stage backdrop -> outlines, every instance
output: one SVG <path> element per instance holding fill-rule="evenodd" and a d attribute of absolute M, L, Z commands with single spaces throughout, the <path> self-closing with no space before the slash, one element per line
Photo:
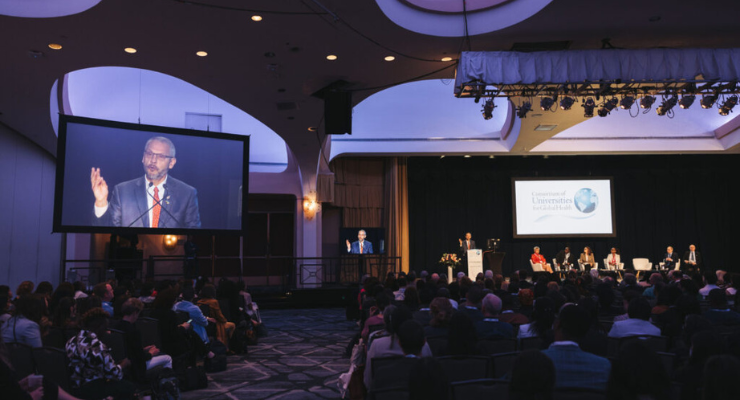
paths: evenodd
<path fill-rule="evenodd" d="M 645 257 L 655 264 L 661 260 L 667 246 L 671 244 L 682 257 L 691 242 L 696 244 L 707 267 L 740 272 L 740 191 L 738 176 L 740 155 L 602 156 L 575 156 L 527 157 L 503 156 L 492 159 L 480 157 L 410 158 L 408 162 L 411 268 L 417 271 L 433 268 L 442 253 L 456 251 L 466 231 L 471 231 L 478 247 L 484 247 L 488 238 L 501 238 L 501 251 L 506 252 L 503 269 L 506 274 L 529 264 L 528 260 L 536 244 L 549 261 L 567 244 L 577 256 L 585 246 L 591 246 L 600 265 L 612 246 L 618 247 L 626 267 L 631 267 L 632 258 Z M 616 210 L 616 238 L 512 239 L 512 177 L 579 177 L 584 176 L 614 177 L 614 206 Z"/>

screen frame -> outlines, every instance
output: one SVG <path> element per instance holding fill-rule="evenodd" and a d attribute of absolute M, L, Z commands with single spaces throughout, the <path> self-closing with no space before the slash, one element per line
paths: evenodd
<path fill-rule="evenodd" d="M 512 216 L 513 226 L 512 235 L 514 239 L 543 238 L 613 238 L 617 237 L 616 215 L 616 209 L 614 195 L 614 178 L 609 176 L 585 176 L 569 177 L 511 177 L 511 190 L 513 214 Z M 515 186 L 517 181 L 567 181 L 570 180 L 574 181 L 585 180 L 608 180 L 610 185 L 611 208 L 612 234 L 522 234 L 518 234 L 516 200 L 516 188 Z"/>
<path fill-rule="evenodd" d="M 250 136 L 198 130 L 121 122 L 60 114 L 59 118 L 55 186 L 53 222 L 52 232 L 59 233 L 99 233 L 125 235 L 136 234 L 165 235 L 169 234 L 180 235 L 223 235 L 246 236 L 248 219 L 249 157 L 249 148 Z M 62 225 L 63 193 L 66 159 L 67 127 L 69 123 L 148 132 L 208 138 L 209 139 L 223 139 L 242 142 L 243 150 L 241 209 L 241 229 L 228 229 L 150 228 L 114 227 L 107 226 L 67 225 Z"/>

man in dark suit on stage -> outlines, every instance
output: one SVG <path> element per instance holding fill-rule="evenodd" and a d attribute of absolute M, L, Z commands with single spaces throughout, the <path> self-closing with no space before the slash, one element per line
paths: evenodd
<path fill-rule="evenodd" d="M 674 250 L 672 246 L 668 246 L 667 249 L 666 254 L 665 252 L 663 261 L 664 265 L 664 268 L 667 269 L 671 270 L 675 268 L 676 262 L 680 260 L 678 254 L 674 252 Z"/>
<path fill-rule="evenodd" d="M 467 251 L 469 250 L 476 249 L 476 245 L 474 240 L 472 240 L 472 235 L 470 232 L 466 232 L 465 236 L 465 240 L 459 239 L 460 246 L 459 249 L 459 253 L 461 261 L 461 268 L 464 273 L 468 276 L 468 272 L 467 263 L 468 263 L 467 256 Z M 473 281 L 476 277 L 472 277 Z"/>
<path fill-rule="evenodd" d="M 563 251 L 562 249 L 556 256 L 556 262 L 559 267 L 564 270 L 569 270 L 573 265 L 573 263 L 577 262 L 577 257 L 572 254 L 569 247 L 565 247 Z"/>
<path fill-rule="evenodd" d="M 701 253 L 696 250 L 696 246 L 693 244 L 691 244 L 688 251 L 685 251 L 681 267 L 682 272 L 689 274 L 691 274 L 695 272 L 699 272 L 702 264 L 702 260 Z"/>
<path fill-rule="evenodd" d="M 346 242 L 347 248 L 347 252 L 351 254 L 373 254 L 373 250 L 372 243 L 365 240 L 366 236 L 366 232 L 363 230 L 358 231 L 358 241 L 350 243 L 348 239 Z"/>
<path fill-rule="evenodd" d="M 175 146 L 169 139 L 160 136 L 151 138 L 146 143 L 142 160 L 146 176 L 117 184 L 113 189 L 110 200 L 108 200 L 108 186 L 101 174 L 99 168 L 91 168 L 91 183 L 95 201 L 93 225 L 100 226 L 159 228 L 201 228 L 201 223 L 196 189 L 170 176 L 169 172 L 177 163 Z"/>

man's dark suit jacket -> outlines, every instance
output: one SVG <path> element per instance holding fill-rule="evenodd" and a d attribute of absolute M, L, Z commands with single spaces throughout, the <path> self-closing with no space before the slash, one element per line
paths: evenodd
<path fill-rule="evenodd" d="M 691 266 L 688 262 L 690 257 L 690 251 L 686 251 L 683 258 L 682 259 L 681 270 L 684 271 L 688 271 L 689 267 L 698 268 L 700 268 L 702 264 L 702 260 L 701 253 L 697 251 L 693 252 L 695 253 L 695 260 L 696 264 L 695 266 Z"/>
<path fill-rule="evenodd" d="M 93 213 L 93 225 L 98 226 L 133 227 L 150 227 L 147 198 L 148 196 L 144 176 L 132 180 L 120 183 L 114 187 L 109 201 L 108 210 L 98 219 Z M 197 193 L 196 189 L 168 175 L 165 192 L 160 201 L 162 206 L 158 227 L 163 228 L 201 228 Z"/>
<path fill-rule="evenodd" d="M 475 249 L 477 248 L 474 240 L 471 239 L 470 242 L 470 247 L 468 248 L 466 239 L 465 241 L 464 239 L 463 242 L 461 246 L 460 247 L 460 251 L 465 257 L 467 253 L 467 250 Z"/>
<path fill-rule="evenodd" d="M 675 268 L 675 265 L 676 261 L 680 260 L 680 259 L 678 255 L 675 251 L 671 254 L 667 253 L 664 254 L 664 260 L 663 258 L 664 266 L 667 269 L 671 269 Z M 674 261 L 666 261 L 667 258 L 670 258 Z"/>
<path fill-rule="evenodd" d="M 485 317 L 484 319 L 475 323 L 477 334 L 479 340 L 494 339 L 502 338 L 507 339 L 514 339 L 514 329 L 512 325 L 494 318 L 485 319 Z"/>
<path fill-rule="evenodd" d="M 556 261 L 558 265 L 562 265 L 564 261 L 565 257 L 565 252 L 566 251 L 562 250 L 556 255 Z M 572 252 L 571 251 L 569 257 L 568 262 L 572 265 L 577 265 L 578 261 L 578 256 L 577 256 Z"/>

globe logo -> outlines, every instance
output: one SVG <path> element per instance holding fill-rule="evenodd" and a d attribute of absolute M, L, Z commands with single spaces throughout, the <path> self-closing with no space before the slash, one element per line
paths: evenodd
<path fill-rule="evenodd" d="M 598 205 L 598 197 L 595 191 L 589 188 L 582 188 L 575 194 L 574 199 L 575 205 L 578 210 L 583 213 L 591 213 L 595 210 Z"/>

